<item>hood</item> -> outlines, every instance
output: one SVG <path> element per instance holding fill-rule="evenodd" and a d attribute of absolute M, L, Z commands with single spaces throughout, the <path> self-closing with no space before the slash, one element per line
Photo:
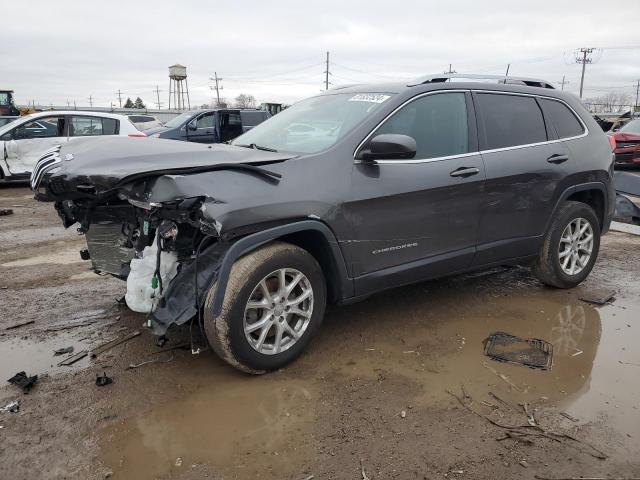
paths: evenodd
<path fill-rule="evenodd" d="M 154 172 L 173 173 L 186 173 L 180 171 L 192 168 L 205 168 L 223 164 L 236 164 L 263 165 L 280 162 L 295 157 L 290 153 L 276 153 L 222 144 L 209 145 L 160 139 L 117 137 L 96 138 L 75 140 L 62 146 L 54 168 L 47 168 L 48 172 L 43 179 L 44 183 L 57 182 L 61 197 L 65 196 L 62 190 L 75 190 L 75 186 L 82 184 L 91 187 L 96 193 L 126 182 L 128 177 L 139 178 L 145 174 L 152 176 Z M 32 174 L 37 177 L 40 165 L 40 161 Z"/>

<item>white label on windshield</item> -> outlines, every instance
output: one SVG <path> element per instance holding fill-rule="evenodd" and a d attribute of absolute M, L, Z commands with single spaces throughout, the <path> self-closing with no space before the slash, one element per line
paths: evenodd
<path fill-rule="evenodd" d="M 356 94 L 347 101 L 356 101 L 374 103 L 382 103 L 388 99 L 391 95 L 378 94 L 364 93 Z"/>

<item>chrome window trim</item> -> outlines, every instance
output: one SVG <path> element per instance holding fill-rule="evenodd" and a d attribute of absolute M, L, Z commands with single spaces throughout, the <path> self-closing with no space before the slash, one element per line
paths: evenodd
<path fill-rule="evenodd" d="M 563 100 L 545 95 L 477 89 L 466 89 L 450 89 L 425 92 L 407 100 L 397 107 L 378 123 L 357 147 L 353 154 L 354 164 L 361 164 L 365 163 L 397 165 L 417 164 L 461 158 L 477 155 L 487 154 L 520 149 L 558 143 L 585 137 L 589 134 L 589 129 L 580 116 L 568 103 Z M 566 106 L 578 120 L 583 128 L 583 133 L 577 136 L 561 138 L 547 141 L 492 149 L 480 150 L 457 155 L 420 159 L 398 160 L 375 160 L 371 162 L 367 162 L 356 158 L 357 153 L 362 147 L 371 137 L 389 118 L 406 105 L 424 96 L 441 93 L 466 93 L 465 92 L 498 94 L 503 95 L 523 96 L 527 97 L 540 98 L 559 102 Z"/>

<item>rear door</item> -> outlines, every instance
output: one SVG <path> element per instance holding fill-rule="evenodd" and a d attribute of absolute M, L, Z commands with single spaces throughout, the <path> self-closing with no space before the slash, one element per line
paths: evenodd
<path fill-rule="evenodd" d="M 30 173 L 42 154 L 51 147 L 67 141 L 65 115 L 52 115 L 32 120 L 17 126 L 3 137 L 4 143 L 4 158 L 9 171 L 13 175 Z"/>
<path fill-rule="evenodd" d="M 482 199 L 482 213 L 478 242 L 478 251 L 474 264 L 478 265 L 535 254 L 540 246 L 540 239 L 572 168 L 572 160 L 566 147 L 560 142 L 543 114 L 539 100 L 533 95 L 491 92 L 473 92 L 478 121 L 480 146 L 486 170 L 485 190 Z"/>
<path fill-rule="evenodd" d="M 437 92 L 417 97 L 403 106 L 385 121 L 369 138 L 384 133 L 402 134 L 412 136 L 417 142 L 417 154 L 410 160 L 357 161 L 352 176 L 352 199 L 344 205 L 344 214 L 354 225 L 355 239 L 342 244 L 349 259 L 354 276 L 367 277 L 356 287 L 360 292 L 384 288 L 384 284 L 401 284 L 466 268 L 471 264 L 475 250 L 484 172 L 482 159 L 478 151 L 474 118 L 470 93 L 462 91 L 450 92 Z"/>

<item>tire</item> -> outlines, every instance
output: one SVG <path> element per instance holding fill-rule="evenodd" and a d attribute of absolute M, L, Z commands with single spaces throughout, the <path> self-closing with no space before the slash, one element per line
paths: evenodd
<path fill-rule="evenodd" d="M 213 316 L 213 304 L 216 287 L 215 283 L 208 291 L 204 309 L 204 328 L 209 343 L 218 356 L 234 367 L 246 373 L 259 374 L 283 367 L 298 357 L 321 326 L 326 305 L 326 284 L 322 269 L 312 255 L 305 250 L 294 245 L 282 242 L 274 242 L 244 256 L 235 262 L 231 269 L 220 314 L 217 318 Z M 280 292 L 280 271 L 285 271 L 285 285 L 292 286 L 299 273 L 303 275 L 289 295 L 276 295 Z M 264 328 L 247 333 L 246 329 L 256 325 L 264 318 L 273 318 L 274 322 L 263 339 Z M 265 307 L 249 308 L 248 300 L 252 300 L 251 305 L 270 303 Z M 271 297 L 266 296 L 261 286 L 263 280 Z M 304 296 L 308 296 L 297 305 L 290 302 Z M 279 327 L 281 330 L 281 342 L 277 343 Z M 289 324 L 289 330 L 285 330 L 285 323 Z M 307 316 L 298 315 L 295 310 Z M 299 335 L 295 340 L 293 334 Z M 263 342 L 260 348 L 260 337 Z"/>
<path fill-rule="evenodd" d="M 566 201 L 558 210 L 547 232 L 538 258 L 533 265 L 533 272 L 542 283 L 558 288 L 572 288 L 584 281 L 591 271 L 595 263 L 599 251 L 601 231 L 598 219 L 593 209 L 585 203 L 572 201 Z M 591 251 L 588 259 L 577 260 L 575 273 L 571 273 L 571 267 L 574 254 L 570 253 L 561 259 L 561 254 L 570 251 L 576 251 L 579 259 L 586 254 L 585 246 L 589 246 L 589 242 L 584 242 L 588 237 L 588 233 L 579 238 L 582 242 L 571 243 L 566 241 L 566 236 L 571 237 L 575 227 L 580 224 L 580 231 L 585 223 L 589 224 L 589 228 L 592 234 Z M 568 228 L 573 228 L 567 235 Z"/>

